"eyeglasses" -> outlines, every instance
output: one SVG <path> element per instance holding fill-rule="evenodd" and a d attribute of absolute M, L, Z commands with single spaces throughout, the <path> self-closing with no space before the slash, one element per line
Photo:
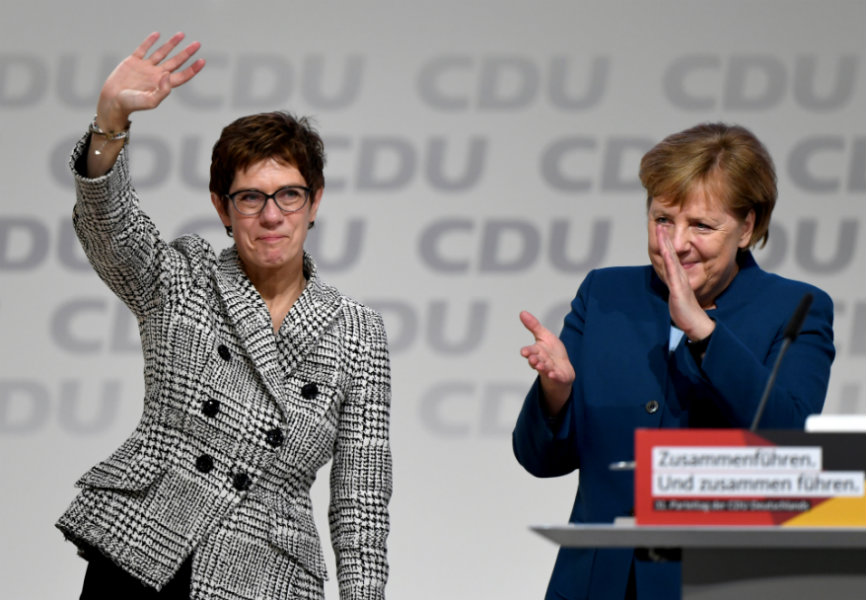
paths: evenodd
<path fill-rule="evenodd" d="M 311 191 L 309 187 L 292 185 L 281 188 L 269 195 L 261 191 L 253 189 L 237 191 L 226 196 L 231 202 L 237 212 L 243 215 L 250 216 L 259 215 L 269 199 L 273 199 L 277 207 L 285 214 L 296 212 L 302 209 L 308 200 Z"/>

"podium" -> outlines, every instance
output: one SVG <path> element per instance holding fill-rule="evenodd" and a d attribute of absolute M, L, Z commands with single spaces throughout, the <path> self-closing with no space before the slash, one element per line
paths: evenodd
<path fill-rule="evenodd" d="M 772 599 L 796 600 L 817 598 L 829 600 L 866 599 L 866 528 L 790 528 L 745 526 L 642 526 L 634 524 L 634 519 L 623 519 L 611 524 L 572 524 L 561 526 L 536 526 L 531 528 L 544 537 L 562 546 L 615 548 L 680 549 L 682 558 L 682 596 L 683 600 Z"/>
<path fill-rule="evenodd" d="M 866 434 L 860 430 L 847 432 L 775 430 L 753 432 L 742 430 L 637 429 L 635 437 L 635 505 L 635 518 L 620 518 L 612 524 L 575 524 L 532 527 L 538 533 L 564 547 L 645 549 L 650 558 L 680 555 L 682 562 L 682 597 L 686 600 L 758 599 L 811 600 L 866 599 Z"/>

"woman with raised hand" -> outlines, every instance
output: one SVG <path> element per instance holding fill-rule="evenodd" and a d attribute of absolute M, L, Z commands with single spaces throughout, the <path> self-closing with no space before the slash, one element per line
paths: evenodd
<path fill-rule="evenodd" d="M 303 244 L 323 200 L 325 155 L 322 140 L 307 120 L 281 111 L 245 116 L 226 126 L 212 151 L 210 200 L 233 243 L 219 253 L 197 234 L 166 242 L 146 214 L 131 183 L 127 153 L 131 113 L 157 108 L 173 89 L 195 77 L 205 65 L 201 58 L 183 67 L 199 48 L 197 42 L 172 55 L 184 36 L 179 33 L 151 52 L 159 35 L 154 32 L 112 72 L 101 89 L 95 119 L 70 158 L 76 186 L 75 228 L 94 270 L 138 318 L 144 359 L 145 389 L 141 419 L 132 434 L 109 458 L 87 471 L 77 484 L 82 490 L 56 524 L 89 562 L 80 598 L 322 599 L 326 570 L 309 491 L 318 469 L 332 459 L 329 516 L 341 599 L 383 598 L 388 572 L 386 552 L 392 473 L 389 439 L 390 383 L 389 351 L 381 315 L 324 284 Z"/>

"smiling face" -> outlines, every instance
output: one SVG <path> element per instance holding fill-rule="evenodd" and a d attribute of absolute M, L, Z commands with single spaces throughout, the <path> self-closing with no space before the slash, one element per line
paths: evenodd
<path fill-rule="evenodd" d="M 269 277 L 302 272 L 304 243 L 310 224 L 315 218 L 322 194 L 321 187 L 299 211 L 291 213 L 283 213 L 271 198 L 267 201 L 261 213 L 250 216 L 239 214 L 230 202 L 212 192 L 211 199 L 224 225 L 232 227 L 232 233 L 241 260 L 248 277 L 257 287 Z M 307 182 L 296 167 L 271 159 L 266 159 L 236 172 L 229 193 L 241 190 L 258 190 L 269 195 L 286 186 L 306 186 Z"/>
<path fill-rule="evenodd" d="M 749 212 L 745 219 L 739 219 L 727 208 L 714 191 L 714 186 L 705 182 L 697 182 L 690 191 L 681 206 L 665 201 L 665 197 L 652 197 L 648 213 L 648 251 L 651 262 L 656 272 L 662 280 L 668 283 L 660 248 L 659 234 L 667 236 L 671 241 L 678 260 L 687 275 L 690 286 L 702 308 L 713 308 L 716 299 L 727 287 L 738 273 L 737 250 L 748 248 L 755 220 L 754 212 Z"/>

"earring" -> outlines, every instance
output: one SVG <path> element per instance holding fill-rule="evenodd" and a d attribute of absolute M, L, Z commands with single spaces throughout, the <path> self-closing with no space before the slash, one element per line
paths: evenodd
<path fill-rule="evenodd" d="M 229 237 L 233 237 L 233 231 L 232 226 L 228 225 L 225 226 L 226 234 Z"/>
<path fill-rule="evenodd" d="M 308 222 L 308 230 L 312 229 L 315 225 L 315 220 Z"/>

